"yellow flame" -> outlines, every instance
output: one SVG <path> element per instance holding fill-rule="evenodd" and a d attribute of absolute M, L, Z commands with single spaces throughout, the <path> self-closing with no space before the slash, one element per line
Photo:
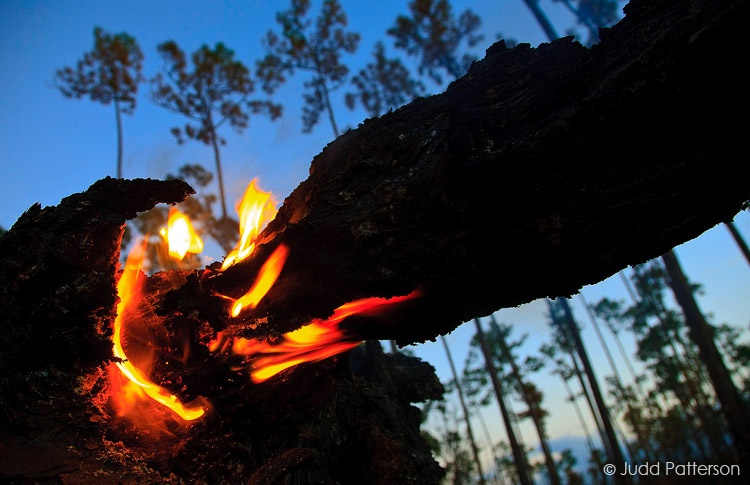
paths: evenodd
<path fill-rule="evenodd" d="M 348 350 L 360 344 L 362 340 L 347 334 L 340 326 L 340 322 L 353 315 L 375 315 L 385 311 L 392 306 L 419 296 L 420 292 L 416 290 L 409 294 L 388 299 L 377 297 L 367 298 L 353 301 L 338 307 L 328 319 L 314 319 L 307 325 L 283 335 L 280 342 L 276 344 L 241 338 L 235 339 L 231 344 L 231 350 L 234 354 L 246 356 L 252 380 L 257 383 L 263 382 L 284 370 L 302 363 L 322 360 Z M 208 345 L 212 352 L 223 351 L 228 347 L 229 338 L 220 331 L 216 340 Z"/>
<path fill-rule="evenodd" d="M 288 253 L 288 247 L 282 243 L 269 257 L 263 265 L 252 287 L 241 297 L 234 302 L 231 311 L 232 317 L 237 317 L 244 308 L 255 308 L 262 298 L 266 295 L 277 279 L 286 261 Z"/>
<path fill-rule="evenodd" d="M 117 306 L 117 314 L 114 325 L 113 346 L 113 354 L 122 361 L 115 363 L 125 377 L 137 387 L 136 395 L 143 392 L 155 401 L 169 408 L 186 421 L 194 420 L 202 416 L 205 412 L 203 406 L 199 404 L 188 406 L 182 404 L 175 395 L 171 394 L 165 389 L 151 382 L 146 375 L 129 361 L 122 345 L 122 331 L 127 310 L 135 306 L 140 298 L 140 291 L 142 286 L 144 275 L 140 269 L 144 258 L 146 239 L 143 244 L 134 246 L 128 255 L 125 266 L 117 285 L 118 295 L 120 299 Z"/>
<path fill-rule="evenodd" d="M 203 241 L 194 229 L 192 224 L 189 218 L 174 207 L 170 207 L 167 228 L 160 231 L 160 234 L 168 241 L 169 255 L 178 260 L 182 260 L 188 252 L 197 254 L 203 251 L 204 245 Z"/>
<path fill-rule="evenodd" d="M 222 270 L 248 257 L 253 251 L 255 247 L 255 241 L 263 225 L 272 220 L 277 212 L 270 193 L 259 190 L 256 185 L 257 179 L 253 179 L 248 185 L 240 202 L 236 208 L 239 217 L 240 233 L 240 238 L 235 248 L 227 256 L 222 265 Z"/>

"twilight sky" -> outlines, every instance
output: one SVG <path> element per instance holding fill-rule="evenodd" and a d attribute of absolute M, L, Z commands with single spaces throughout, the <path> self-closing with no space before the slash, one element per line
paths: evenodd
<path fill-rule="evenodd" d="M 55 69 L 74 64 L 93 45 L 93 28 L 99 26 L 109 32 L 127 32 L 138 40 L 145 56 L 143 74 L 150 79 L 160 68 L 156 45 L 172 39 L 188 53 L 205 44 L 225 43 L 249 67 L 264 54 L 260 41 L 268 29 L 276 29 L 275 12 L 287 8 L 287 1 L 256 0 L 215 2 L 188 1 L 41 1 L 1 0 L 0 5 L 0 125 L 0 225 L 7 230 L 31 204 L 56 205 L 65 196 L 82 191 L 99 179 L 116 173 L 116 142 L 114 108 L 86 100 L 66 100 L 51 84 Z M 228 205 L 232 205 L 252 178 L 257 177 L 261 188 L 272 191 L 279 202 L 307 177 L 310 162 L 334 136 L 324 117 L 311 134 L 301 133 L 301 78 L 299 74 L 273 97 L 286 106 L 283 118 L 272 122 L 262 117 L 251 118 L 248 129 L 239 134 L 226 127 L 220 133 L 228 140 L 222 151 Z M 725 322 L 747 330 L 750 318 L 750 268 L 722 225 L 675 249 L 690 280 L 705 285 L 699 301 L 705 311 L 714 315 L 714 323 Z M 185 122 L 181 117 L 154 105 L 148 98 L 148 84 L 140 87 L 135 114 L 124 117 L 124 176 L 161 178 L 186 163 L 198 163 L 213 169 L 211 148 L 194 141 L 179 146 L 168 130 Z M 536 45 L 547 40 L 521 0 L 453 1 L 456 13 L 469 7 L 482 18 L 485 39 L 474 52 L 479 58 L 500 32 L 507 38 Z M 407 12 L 405 0 L 342 0 L 352 30 L 362 35 L 358 53 L 347 59 L 355 72 L 369 60 L 376 39 L 384 39 L 388 56 L 397 55 L 385 33 L 399 14 Z M 548 339 L 545 302 L 535 301 L 521 307 L 497 311 L 497 320 L 514 324 L 514 338 L 530 334 L 521 352 L 533 354 Z M 545 405 L 550 409 L 549 431 L 552 438 L 578 437 L 582 432 L 569 404 L 564 403 L 563 386 L 544 369 L 533 379 L 545 393 Z M 578 297 L 571 301 L 585 338 L 602 380 L 610 371 Z M 594 303 L 603 297 L 628 299 L 618 275 L 582 290 L 587 302 Z M 412 349 L 435 367 L 444 382 L 451 376 L 440 342 L 428 342 Z M 461 370 L 473 326 L 465 324 L 446 337 Z M 343 104 L 343 88 L 333 94 L 340 127 L 355 127 L 366 116 L 360 111 L 350 111 Z M 540 5 L 549 13 L 559 32 L 564 34 L 572 19 L 552 0 L 541 0 Z M 495 406 L 482 410 L 494 440 L 505 437 Z M 750 241 L 750 214 L 744 212 L 736 218 L 737 227 Z M 525 422 L 521 427 L 527 446 L 536 443 L 536 437 Z M 220 260 L 225 256 L 215 252 L 207 256 Z"/>

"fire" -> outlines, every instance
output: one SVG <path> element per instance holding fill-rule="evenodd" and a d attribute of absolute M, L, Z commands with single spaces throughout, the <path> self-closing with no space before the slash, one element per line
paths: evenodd
<path fill-rule="evenodd" d="M 128 380 L 119 388 L 113 386 L 112 393 L 122 415 L 128 413 L 138 401 L 147 397 L 171 410 L 184 420 L 188 421 L 198 419 L 206 412 L 200 403 L 194 403 L 187 405 L 182 404 L 175 395 L 150 381 L 147 375 L 140 369 L 133 364 L 126 354 L 123 345 L 123 334 L 132 315 L 142 297 L 141 291 L 145 276 L 141 269 L 145 251 L 145 244 L 133 246 L 127 258 L 126 263 L 117 285 L 117 289 L 119 300 L 117 307 L 117 314 L 114 324 L 113 342 L 114 356 L 122 360 L 114 365 Z M 118 379 L 110 379 L 114 383 Z"/>
<path fill-rule="evenodd" d="M 408 295 L 390 299 L 380 298 L 367 298 L 347 303 L 336 309 L 330 317 L 324 320 L 316 319 L 304 326 L 283 336 L 280 343 L 275 344 L 239 338 L 232 342 L 220 331 L 215 340 L 209 343 L 209 350 L 213 352 L 225 352 L 231 344 L 231 353 L 244 356 L 251 369 L 251 377 L 254 382 L 262 382 L 286 369 L 304 362 L 318 361 L 351 349 L 360 344 L 362 340 L 347 334 L 338 324 L 352 315 L 372 315 L 382 311 L 383 307 L 399 303 L 417 296 L 416 291 Z M 263 224 L 271 220 L 276 212 L 271 202 L 271 194 L 257 190 L 255 178 L 248 186 L 237 210 L 240 217 L 240 240 L 237 246 L 227 257 L 222 266 L 223 270 L 251 255 L 255 247 L 255 241 Z M 263 265 L 252 286 L 245 295 L 236 300 L 226 297 L 233 301 L 230 315 L 237 318 L 244 308 L 254 308 L 269 291 L 281 272 L 288 256 L 289 248 L 282 243 L 269 257 Z"/>
<path fill-rule="evenodd" d="M 348 350 L 360 344 L 362 340 L 344 330 L 340 324 L 352 315 L 371 316 L 385 311 L 390 307 L 418 296 L 419 292 L 414 290 L 411 294 L 392 298 L 365 298 L 341 305 L 328 319 L 315 319 L 305 326 L 283 335 L 277 344 L 239 338 L 232 340 L 222 332 L 207 346 L 211 352 L 230 352 L 243 357 L 253 382 L 260 383 L 285 370 L 302 363 L 322 360 Z M 206 410 L 200 400 L 182 404 L 175 395 L 151 381 L 143 369 L 151 364 L 128 358 L 123 341 L 123 335 L 129 335 L 133 341 L 140 318 L 136 310 L 143 299 L 142 290 L 145 276 L 141 268 L 146 248 L 145 243 L 131 250 L 117 286 L 119 299 L 113 334 L 114 355 L 121 360 L 110 367 L 111 394 L 122 414 L 133 413 L 135 404 L 144 403 L 158 403 L 187 422 L 204 416 Z M 247 187 L 237 210 L 240 220 L 240 238 L 236 246 L 225 259 L 221 269 L 226 269 L 251 255 L 261 228 L 277 214 L 271 195 L 258 189 L 254 178 Z M 264 263 L 249 290 L 239 299 L 232 299 L 231 316 L 236 317 L 245 309 L 255 308 L 276 282 L 287 260 L 289 248 L 281 243 Z M 169 215 L 168 227 L 160 232 L 168 242 L 170 256 L 181 261 L 188 252 L 197 253 L 203 249 L 203 242 L 186 216 L 173 207 Z M 141 412 L 138 416 L 141 423 L 148 421 L 149 415 Z"/>
<path fill-rule="evenodd" d="M 258 189 L 255 178 L 248 185 L 242 198 L 236 208 L 239 216 L 240 234 L 240 239 L 234 250 L 229 253 L 222 265 L 221 269 L 224 270 L 250 256 L 255 248 L 255 242 L 262 227 L 275 216 L 276 210 L 270 192 L 264 192 Z M 286 261 L 288 254 L 288 247 L 282 244 L 272 253 L 262 267 L 252 286 L 243 296 L 236 300 L 224 297 L 233 301 L 231 312 L 232 317 L 237 317 L 244 308 L 254 308 L 267 293 L 276 281 Z"/>
<path fill-rule="evenodd" d="M 202 252 L 204 245 L 203 241 L 195 231 L 192 224 L 187 216 L 175 208 L 177 207 L 171 207 L 169 212 L 167 228 L 163 228 L 160 233 L 167 241 L 170 256 L 178 260 L 182 260 L 188 252 L 196 254 Z"/>
<path fill-rule="evenodd" d="M 278 277 L 286 261 L 288 253 L 288 247 L 282 243 L 269 257 L 263 265 L 253 285 L 247 293 L 234 302 L 231 311 L 231 315 L 236 318 L 244 308 L 254 308 L 271 288 Z"/>
<path fill-rule="evenodd" d="M 255 247 L 255 241 L 262 227 L 274 218 L 277 212 L 270 192 L 263 192 L 256 187 L 256 179 L 253 179 L 248 185 L 242 198 L 236 209 L 239 216 L 240 238 L 235 248 L 227 256 L 222 265 L 222 270 L 248 257 L 253 251 Z"/>
<path fill-rule="evenodd" d="M 302 363 L 319 361 L 351 349 L 363 341 L 347 333 L 339 326 L 345 319 L 354 315 L 365 316 L 378 314 L 390 306 L 404 302 L 418 296 L 419 292 L 415 291 L 410 294 L 389 299 L 376 297 L 362 299 L 347 303 L 337 308 L 331 316 L 325 320 L 315 319 L 309 324 L 291 332 L 286 333 L 278 344 L 274 344 L 241 338 L 235 340 L 231 345 L 232 352 L 237 355 L 243 355 L 251 370 L 250 375 L 252 380 L 257 383 L 263 382 L 284 370 Z M 209 348 L 213 351 L 224 349 L 229 344 L 222 334 L 211 343 Z"/>

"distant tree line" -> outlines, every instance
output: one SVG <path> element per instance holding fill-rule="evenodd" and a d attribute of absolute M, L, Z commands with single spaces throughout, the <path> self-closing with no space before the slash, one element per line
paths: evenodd
<path fill-rule="evenodd" d="M 750 381 L 750 345 L 741 342 L 738 326 L 711 323 L 699 309 L 694 296 L 701 288 L 688 282 L 672 250 L 659 259 L 635 267 L 629 279 L 621 274 L 631 301 L 604 299 L 584 307 L 608 359 L 610 370 L 602 387 L 580 335 L 580 327 L 566 298 L 548 300 L 550 339 L 537 353 L 522 358 L 517 354 L 526 337 L 514 338 L 511 323 L 474 321 L 476 333 L 460 376 L 456 370 L 447 388 L 460 396 L 460 410 L 447 400 L 425 403 L 423 417 L 438 416 L 442 423 L 437 432 L 426 436 L 447 470 L 447 483 L 485 483 L 489 480 L 526 484 L 542 478 L 552 484 L 605 483 L 602 464 L 666 460 L 731 465 L 748 452 L 750 429 L 748 417 L 748 385 Z M 170 129 L 177 142 L 198 141 L 212 148 L 214 163 L 212 171 L 199 164 L 187 164 L 165 177 L 187 180 L 198 192 L 180 206 L 203 234 L 212 237 L 227 252 L 234 246 L 239 222 L 228 212 L 221 163 L 221 148 L 227 141 L 220 133 L 224 124 L 239 132 L 248 128 L 251 115 L 279 119 L 285 108 L 272 97 L 291 76 L 303 76 L 302 131 L 307 134 L 325 119 L 336 137 L 341 133 L 341 105 L 353 110 L 360 106 L 370 117 L 378 117 L 463 75 L 475 58 L 471 50 L 481 42 L 481 19 L 469 9 L 456 14 L 448 0 L 411 0 L 406 14 L 397 16 L 385 35 L 391 39 L 395 57 L 381 39 L 374 44 L 370 62 L 355 70 L 346 59 L 359 49 L 360 35 L 349 29 L 347 17 L 339 0 L 324 0 L 314 12 L 310 0 L 290 0 L 288 8 L 276 14 L 276 29 L 270 29 L 261 40 L 265 54 L 252 64 L 244 64 L 222 41 L 187 54 L 173 41 L 162 42 L 156 50 L 163 63 L 160 71 L 148 79 L 142 74 L 143 54 L 135 39 L 125 32 L 113 34 L 94 28 L 94 47 L 73 66 L 56 70 L 55 84 L 66 98 L 84 98 L 114 107 L 117 133 L 117 177 L 122 177 L 122 114 L 134 114 L 139 85 L 148 81 L 150 101 L 185 118 L 185 124 Z M 589 452 L 588 470 L 583 474 L 571 450 L 553 450 L 550 444 L 543 390 L 534 384 L 534 375 L 544 369 L 559 378 L 578 417 Z M 598 41 L 599 28 L 610 26 L 620 18 L 621 0 L 551 0 L 568 9 L 577 21 L 565 31 L 590 46 Z M 479 460 L 479 434 L 471 430 L 470 415 L 481 416 L 480 409 L 494 402 L 500 407 L 508 441 L 486 443 L 495 459 L 494 469 L 486 474 Z M 135 232 L 155 235 L 166 224 L 167 208 L 157 207 L 133 220 L 123 243 Z M 517 424 L 526 419 L 532 424 L 543 459 L 533 465 Z M 557 29 L 547 18 L 539 0 L 523 0 L 550 41 L 558 37 Z M 621 340 L 625 333 L 636 340 L 636 356 L 628 355 Z M 149 247 L 155 257 L 165 249 L 157 236 Z M 198 268 L 202 262 L 193 255 L 181 264 Z M 604 332 L 617 343 L 613 350 L 605 344 Z M 208 190 L 215 176 L 219 195 Z M 679 309 L 668 304 L 670 289 Z M 616 352 L 625 366 L 614 364 Z M 453 368 L 451 349 L 444 347 Z"/>
<path fill-rule="evenodd" d="M 346 57 L 359 49 L 360 34 L 349 30 L 347 17 L 339 0 L 323 0 L 314 17 L 310 0 L 290 0 L 289 8 L 276 14 L 277 30 L 270 29 L 261 40 L 266 55 L 249 65 L 235 58 L 235 52 L 220 41 L 212 46 L 204 44 L 189 56 L 172 40 L 157 45 L 157 53 L 163 62 L 161 71 L 147 79 L 142 72 L 144 54 L 136 39 L 126 32 L 110 33 L 99 27 L 94 27 L 94 46 L 74 65 L 58 69 L 54 75 L 54 84 L 66 98 L 85 98 L 114 107 L 117 137 L 116 177 L 122 178 L 123 139 L 122 116 L 134 114 L 139 86 L 148 81 L 150 100 L 159 106 L 184 116 L 186 124 L 170 129 L 178 143 L 194 140 L 211 146 L 215 167 L 211 172 L 199 165 L 185 165 L 174 176 L 188 177 L 202 193 L 216 179 L 218 196 L 206 195 L 186 204 L 189 217 L 198 220 L 198 230 L 214 239 L 226 252 L 232 249 L 239 224 L 227 208 L 220 148 L 227 142 L 220 134 L 221 127 L 226 124 L 239 133 L 248 127 L 251 115 L 262 115 L 274 120 L 283 114 L 283 106 L 270 98 L 290 76 L 305 75 L 302 114 L 303 132 L 308 133 L 321 121 L 321 115 L 329 121 L 334 137 L 341 131 L 333 93 L 349 87 L 342 99 L 350 111 L 359 106 L 373 118 L 428 93 L 427 83 L 438 90 L 446 80 L 461 77 L 475 57 L 470 50 L 484 39 L 478 32 L 481 25 L 480 17 L 468 9 L 456 15 L 448 0 L 414 0 L 408 3 L 408 14 L 399 15 L 385 34 L 392 39 L 394 48 L 406 57 L 388 57 L 384 41 L 375 42 L 371 61 L 351 76 Z M 576 15 L 577 23 L 569 33 L 581 36 L 576 29 L 583 26 L 588 33 L 587 43 L 598 40 L 589 25 L 608 25 L 617 20 L 618 0 L 565 0 L 564 4 Z M 156 234 L 166 220 L 166 207 L 158 207 L 144 214 L 128 227 L 123 244 L 128 244 L 133 230 L 146 234 Z M 549 24 L 536 0 L 525 1 L 541 25 Z M 220 214 L 214 215 L 213 205 L 218 201 Z M 158 237 L 152 244 L 162 244 Z"/>

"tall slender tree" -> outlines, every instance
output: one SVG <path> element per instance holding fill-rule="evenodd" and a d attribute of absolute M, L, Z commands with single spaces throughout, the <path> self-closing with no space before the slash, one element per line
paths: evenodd
<path fill-rule="evenodd" d="M 515 418 L 509 409 L 505 399 L 505 387 L 499 370 L 495 364 L 496 357 L 478 319 L 473 319 L 477 332 L 473 344 L 477 342 L 484 359 L 484 364 L 478 380 L 481 385 L 485 384 L 488 376 L 493 388 L 495 397 L 499 407 L 508 438 L 515 466 L 515 471 L 520 483 L 524 485 L 533 483 L 533 475 L 527 459 L 526 452 L 514 426 Z M 467 369 L 472 356 L 472 352 L 467 359 L 467 368 L 464 372 L 464 376 L 469 381 L 475 381 L 471 374 L 477 374 L 476 370 Z M 478 392 L 472 388 L 472 393 Z"/>
<path fill-rule="evenodd" d="M 480 18 L 468 8 L 456 18 L 449 0 L 413 0 L 408 4 L 409 15 L 401 15 L 397 17 L 395 25 L 386 32 L 395 39 L 395 47 L 418 59 L 418 70 L 420 74 L 425 74 L 437 84 L 443 84 L 443 75 L 448 74 L 451 78 L 456 79 L 464 74 L 475 57 L 466 50 L 476 45 L 484 37 L 477 32 L 481 24 Z"/>
<path fill-rule="evenodd" d="M 356 91 L 345 94 L 346 105 L 353 110 L 358 101 L 371 117 L 378 117 L 389 109 L 397 108 L 406 103 L 425 93 L 425 86 L 420 82 L 412 78 L 410 72 L 398 58 L 386 58 L 384 44 L 378 41 L 373 54 L 374 61 L 369 63 L 354 76 L 351 82 Z"/>
<path fill-rule="evenodd" d="M 117 178 L 122 178 L 122 155 L 123 151 L 122 132 L 122 114 L 132 114 L 135 108 L 138 87 L 143 78 L 141 74 L 143 57 L 142 52 L 134 37 L 124 32 L 113 34 L 107 33 L 100 27 L 94 27 L 94 48 L 84 54 L 82 59 L 78 61 L 75 67 L 65 67 L 55 71 L 54 84 L 65 97 L 79 99 L 87 95 L 91 100 L 107 105 L 113 103 L 115 111 L 117 138 L 117 157 L 116 172 Z"/>
<path fill-rule="evenodd" d="M 544 420 L 548 413 L 541 408 L 542 394 L 534 384 L 525 380 L 506 339 L 506 334 L 510 332 L 510 327 L 499 325 L 492 314 L 490 320 L 490 332 L 499 349 L 503 361 L 507 362 L 510 367 L 512 377 L 515 382 L 515 386 L 528 408 L 525 414 L 531 419 L 538 436 L 544 457 L 550 483 L 556 485 L 561 483 L 556 463 L 552 455 L 546 431 L 546 426 Z M 481 326 L 477 323 L 477 333 L 483 333 Z M 535 366 L 536 371 L 540 366 Z M 479 321 L 475 319 L 475 323 Z"/>
<path fill-rule="evenodd" d="M 578 403 L 578 399 L 581 393 L 575 394 L 568 381 L 573 378 L 575 374 L 572 368 L 566 364 L 565 360 L 558 355 L 559 349 L 558 345 L 543 344 L 540 348 L 540 352 L 546 360 L 553 363 L 554 367 L 551 373 L 560 377 L 567 394 L 567 399 L 573 406 L 586 441 L 587 448 L 590 453 L 594 450 L 594 446 L 588 426 L 585 420 L 581 409 Z"/>
<path fill-rule="evenodd" d="M 725 224 L 730 233 L 735 241 L 736 244 L 742 253 L 749 265 L 750 263 L 750 249 L 747 243 L 733 222 L 726 222 Z"/>
<path fill-rule="evenodd" d="M 726 447 L 724 436 L 728 433 L 721 418 L 714 412 L 715 396 L 712 389 L 705 384 L 710 380 L 698 354 L 697 346 L 685 334 L 685 317 L 665 304 L 665 293 L 669 288 L 669 279 L 665 268 L 658 259 L 646 264 L 634 267 L 634 281 L 639 297 L 637 304 L 631 309 L 633 329 L 638 336 L 638 356 L 649 363 L 659 384 L 657 390 L 668 398 L 670 394 L 678 398 L 680 408 L 666 406 L 665 418 L 674 421 L 681 420 L 687 437 L 674 441 L 665 436 L 672 446 L 679 448 L 692 440 L 693 448 L 705 462 Z M 691 448 L 685 448 L 685 454 L 692 454 Z M 648 319 L 655 320 L 651 325 Z"/>
<path fill-rule="evenodd" d="M 341 87 L 348 77 L 349 69 L 342 61 L 342 55 L 354 53 L 357 49 L 360 38 L 358 33 L 344 31 L 348 21 L 339 0 L 324 0 L 321 10 L 313 25 L 312 20 L 308 18 L 311 5 L 310 0 L 291 0 L 291 7 L 276 14 L 276 20 L 282 29 L 280 35 L 273 31 L 268 31 L 264 40 L 264 45 L 267 52 L 266 56 L 257 63 L 257 73 L 263 81 L 263 87 L 269 93 L 274 92 L 287 77 L 299 70 L 310 73 L 310 77 L 304 84 L 303 132 L 309 133 L 318 122 L 321 113 L 326 112 L 335 136 L 339 137 L 339 129 L 335 117 L 331 97 L 331 92 Z"/>
<path fill-rule="evenodd" d="M 547 16 L 539 5 L 539 0 L 523 0 L 527 7 L 531 12 L 537 22 L 544 32 L 549 41 L 552 41 L 558 38 L 558 34 Z M 565 3 L 569 3 L 569 1 Z"/>
<path fill-rule="evenodd" d="M 234 58 L 234 52 L 219 41 L 213 48 L 203 45 L 191 55 L 189 67 L 186 55 L 173 40 L 159 44 L 157 49 L 164 63 L 163 70 L 152 79 L 152 98 L 155 103 L 171 111 L 181 114 L 190 120 L 183 128 L 176 127 L 171 130 L 179 144 L 191 138 L 209 145 L 213 149 L 222 215 L 220 223 L 225 224 L 229 221 L 219 147 L 226 142 L 218 133 L 219 128 L 226 123 L 239 132 L 247 127 L 250 113 L 268 115 L 272 120 L 281 115 L 281 107 L 266 99 L 249 99 L 256 87 L 247 66 Z"/>
<path fill-rule="evenodd" d="M 676 299 L 684 314 L 686 323 L 690 331 L 689 335 L 700 351 L 700 357 L 706 367 L 727 423 L 739 456 L 739 462 L 745 471 L 750 472 L 750 416 L 747 405 L 742 399 L 728 371 L 723 358 L 716 345 L 713 328 L 708 324 L 695 299 L 691 288 L 673 249 L 661 256 L 670 280 L 670 284 Z"/>
<path fill-rule="evenodd" d="M 478 476 L 479 483 L 486 484 L 479 454 L 479 449 L 475 439 L 470 420 L 470 414 L 464 396 L 463 390 L 460 383 L 450 349 L 444 337 L 440 335 L 440 339 L 446 353 L 453 378 L 454 385 L 456 389 L 462 409 L 466 425 L 467 433 L 469 439 Z"/>
<path fill-rule="evenodd" d="M 562 318 L 561 322 L 565 327 L 567 335 L 576 351 L 576 355 L 580 358 L 587 381 L 599 415 L 607 441 L 610 463 L 614 465 L 619 472 L 625 470 L 625 460 L 606 404 L 594 371 L 581 337 L 579 329 L 568 303 L 567 299 L 561 297 L 556 299 L 557 304 L 562 308 Z M 619 483 L 629 483 L 630 479 L 626 476 L 616 472 L 615 477 Z"/>

